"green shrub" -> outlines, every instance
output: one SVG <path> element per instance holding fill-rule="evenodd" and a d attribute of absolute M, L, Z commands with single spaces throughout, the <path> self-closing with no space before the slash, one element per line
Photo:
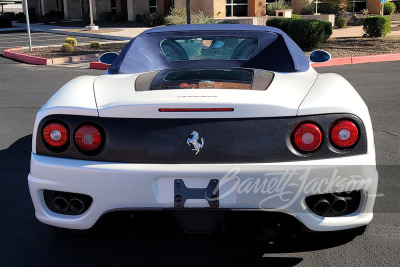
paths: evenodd
<path fill-rule="evenodd" d="M 136 14 L 135 21 L 138 22 L 142 22 L 142 15 L 138 14 Z"/>
<path fill-rule="evenodd" d="M 267 26 L 270 26 L 278 28 L 287 33 L 304 51 L 308 51 L 313 50 L 322 46 L 332 34 L 332 25 L 330 22 L 321 20 L 310 20 L 300 19 L 300 20 L 288 18 L 274 18 L 267 20 Z"/>
<path fill-rule="evenodd" d="M 391 31 L 391 24 L 390 19 L 389 17 L 381 16 L 377 15 L 379 16 L 370 16 L 364 19 L 363 28 L 368 37 L 379 37 L 384 36 Z"/>
<path fill-rule="evenodd" d="M 396 8 L 395 4 L 392 2 L 388 2 L 384 3 L 384 15 L 389 15 L 393 14 Z"/>
<path fill-rule="evenodd" d="M 297 14 L 292 14 L 291 17 L 293 19 L 301 19 L 301 16 Z"/>
<path fill-rule="evenodd" d="M 303 4 L 301 11 L 301 14 L 304 15 L 313 15 L 315 12 L 315 4 L 313 3 L 311 3 L 307 1 Z"/>
<path fill-rule="evenodd" d="M 28 8 L 28 11 L 30 23 L 34 23 L 38 22 L 38 17 L 35 8 Z M 22 13 L 17 20 L 20 23 L 25 23 L 26 21 L 26 17 L 24 13 Z"/>
<path fill-rule="evenodd" d="M 47 21 L 57 22 L 61 21 L 64 17 L 64 15 L 62 11 L 60 11 L 50 10 L 49 12 L 45 14 L 45 17 L 49 20 Z"/>
<path fill-rule="evenodd" d="M 340 28 L 347 28 L 348 24 L 348 21 L 349 19 L 345 17 L 342 17 L 338 19 L 337 23 L 337 27 Z"/>
<path fill-rule="evenodd" d="M 91 42 L 90 47 L 96 49 L 101 48 L 101 46 L 100 42 L 96 41 L 92 41 L 94 42 Z"/>
<path fill-rule="evenodd" d="M 165 16 L 165 24 L 168 25 L 182 25 L 187 23 L 186 10 L 186 8 L 174 8 L 166 18 Z M 212 24 L 217 22 L 212 17 L 205 14 L 201 11 L 192 11 L 191 14 L 191 23 L 194 24 Z"/>
<path fill-rule="evenodd" d="M 106 12 L 102 12 L 99 16 L 99 20 L 104 21 L 111 21 L 113 17 L 113 14 L 111 12 L 105 11 Z"/>
<path fill-rule="evenodd" d="M 65 39 L 64 43 L 70 44 L 72 46 L 77 46 L 77 40 L 75 38 L 69 37 Z"/>
<path fill-rule="evenodd" d="M 147 12 L 142 15 L 142 22 L 148 27 L 152 27 L 159 26 L 164 24 L 164 17 L 163 15 L 156 12 L 151 13 Z"/>
<path fill-rule="evenodd" d="M 193 13 L 192 19 L 192 23 L 195 24 L 212 24 L 216 23 L 216 22 L 213 17 L 211 17 L 207 15 L 202 11 L 199 10 L 199 11 Z"/>
<path fill-rule="evenodd" d="M 333 30 L 332 23 L 328 21 L 320 20 L 319 21 L 324 25 L 325 35 L 325 42 L 329 39 L 333 32 Z"/>
<path fill-rule="evenodd" d="M 310 51 L 319 48 L 324 44 L 326 40 L 325 31 L 325 24 L 318 20 L 294 20 L 290 25 L 289 30 L 289 34 L 292 39 L 296 42 L 303 51 Z"/>
<path fill-rule="evenodd" d="M 115 16 L 112 17 L 112 21 L 115 23 L 119 23 L 127 21 L 128 17 L 127 13 L 123 12 L 119 12 L 113 15 Z"/>
<path fill-rule="evenodd" d="M 273 18 L 267 20 L 266 25 L 271 27 L 275 27 L 282 30 L 283 31 L 288 34 L 289 34 L 289 29 L 291 22 L 297 19 L 289 18 Z"/>
<path fill-rule="evenodd" d="M 22 19 L 25 18 L 25 14 L 22 12 L 20 12 L 16 14 L 16 18 L 15 18 L 17 21 Z"/>
<path fill-rule="evenodd" d="M 68 53 L 72 53 L 74 50 L 73 46 L 68 43 L 64 43 L 61 48 L 62 52 Z"/>
<path fill-rule="evenodd" d="M 12 24 L 11 19 L 3 16 L 0 16 L 0 28 L 8 28 L 12 27 Z"/>
<path fill-rule="evenodd" d="M 165 24 L 168 25 L 182 25 L 187 23 L 186 12 L 186 8 L 173 8 L 170 13 L 171 14 L 166 17 L 165 18 Z"/>
<path fill-rule="evenodd" d="M 397 10 L 400 10 L 400 1 L 398 2 L 397 3 Z"/>
<path fill-rule="evenodd" d="M 319 3 L 318 6 L 318 13 L 325 14 L 333 14 L 337 15 L 339 13 L 340 9 L 339 5 L 335 3 L 331 3 L 327 2 L 328 3 Z M 315 9 L 315 6 L 314 7 Z"/>
<path fill-rule="evenodd" d="M 14 20 L 16 20 L 16 16 L 15 12 L 6 12 L 3 14 L 3 18 L 4 17 L 8 18 L 13 21 Z"/>
<path fill-rule="evenodd" d="M 283 0 L 279 0 L 278 2 L 273 3 L 269 3 L 267 6 L 266 12 L 268 16 L 275 16 L 276 14 L 275 10 L 291 9 L 291 6 L 288 4 Z"/>

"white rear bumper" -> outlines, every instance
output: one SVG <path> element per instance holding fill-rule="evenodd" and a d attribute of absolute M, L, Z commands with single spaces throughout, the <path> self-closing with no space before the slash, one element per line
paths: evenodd
<path fill-rule="evenodd" d="M 295 162 L 255 164 L 134 164 L 88 161 L 49 157 L 32 154 L 31 169 L 28 179 L 30 191 L 37 217 L 41 222 L 59 227 L 75 229 L 86 229 L 92 227 L 103 214 L 116 209 L 159 209 L 174 208 L 174 179 L 183 179 L 187 187 L 198 188 L 205 188 L 211 179 L 219 179 L 220 193 L 219 207 L 224 209 L 278 211 L 293 215 L 308 228 L 315 231 L 331 231 L 352 228 L 368 224 L 373 216 L 373 208 L 378 180 L 375 164 L 375 155 L 371 154 L 331 159 Z M 305 198 L 310 195 L 362 189 L 361 203 L 357 211 L 350 215 L 335 217 L 322 217 L 314 214 L 305 202 Z M 51 211 L 46 206 L 43 195 L 44 189 L 49 190 L 86 194 L 94 199 L 90 207 L 84 214 L 75 216 L 58 214 Z M 185 204 L 185 208 L 198 207 L 207 207 L 206 200 L 188 200 Z"/>

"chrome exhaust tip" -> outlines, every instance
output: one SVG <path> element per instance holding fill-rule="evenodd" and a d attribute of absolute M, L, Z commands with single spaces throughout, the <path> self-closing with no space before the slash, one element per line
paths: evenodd
<path fill-rule="evenodd" d="M 324 199 L 319 199 L 315 205 L 314 206 L 314 211 L 317 215 L 321 215 L 322 216 L 328 213 L 330 209 L 330 205 L 331 206 L 328 200 Z"/>
<path fill-rule="evenodd" d="M 82 200 L 79 199 L 74 197 L 70 200 L 69 205 L 70 209 L 75 212 L 81 212 L 83 211 L 85 206 Z"/>
<path fill-rule="evenodd" d="M 332 212 L 336 213 L 336 214 L 345 212 L 347 210 L 348 206 L 348 204 L 346 200 L 342 197 L 337 197 L 332 201 L 331 208 Z"/>
<path fill-rule="evenodd" d="M 53 201 L 53 206 L 54 204 L 55 208 L 61 211 L 63 211 L 67 210 L 69 206 L 68 201 L 64 198 L 60 196 L 57 196 Z"/>

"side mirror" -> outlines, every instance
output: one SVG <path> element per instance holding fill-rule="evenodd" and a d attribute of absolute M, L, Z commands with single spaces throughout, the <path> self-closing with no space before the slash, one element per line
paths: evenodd
<path fill-rule="evenodd" d="M 331 59 L 331 55 L 327 52 L 323 50 L 314 50 L 310 55 L 309 60 L 314 63 L 321 63 L 329 61 Z"/>
<path fill-rule="evenodd" d="M 104 64 L 111 65 L 115 59 L 119 56 L 119 54 L 114 52 L 108 52 L 103 54 L 99 57 L 99 61 Z"/>

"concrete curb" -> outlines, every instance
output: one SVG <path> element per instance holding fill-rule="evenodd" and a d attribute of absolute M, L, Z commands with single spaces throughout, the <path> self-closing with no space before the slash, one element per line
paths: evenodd
<path fill-rule="evenodd" d="M 400 53 L 396 53 L 394 54 L 381 54 L 377 55 L 359 56 L 352 57 L 338 58 L 334 58 L 327 62 L 323 63 L 313 63 L 312 66 L 315 67 L 322 67 L 335 66 L 353 64 L 369 63 L 378 62 L 395 61 L 399 61 L 400 59 Z"/>
<path fill-rule="evenodd" d="M 14 27 L 10 28 L 0 28 L 0 33 L 9 33 L 18 32 L 25 31 L 26 29 L 22 27 Z"/>
<path fill-rule="evenodd" d="M 91 62 L 90 65 L 90 69 L 109 70 L 107 69 L 111 66 L 110 65 L 104 64 L 100 62 Z"/>
<path fill-rule="evenodd" d="M 82 61 L 83 60 L 96 60 L 102 53 L 83 55 L 72 56 L 57 58 L 45 58 L 32 56 L 15 52 L 12 50 L 21 49 L 21 47 L 17 47 L 19 48 L 15 48 L 5 49 L 3 52 L 3 57 L 13 59 L 27 63 L 31 64 L 40 65 L 53 65 L 69 63 Z"/>
<path fill-rule="evenodd" d="M 25 54 L 21 54 L 16 52 L 11 51 L 15 49 L 21 49 L 19 48 L 11 48 L 9 49 L 5 49 L 3 52 L 3 57 L 4 57 L 17 60 L 22 61 L 26 63 L 34 64 L 39 65 L 49 65 L 51 59 L 47 58 L 43 58 L 39 57 L 31 56 Z"/>

